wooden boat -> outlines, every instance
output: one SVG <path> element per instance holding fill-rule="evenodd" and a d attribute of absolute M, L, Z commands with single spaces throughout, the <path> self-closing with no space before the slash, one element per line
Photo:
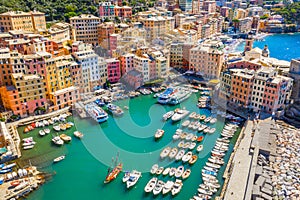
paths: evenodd
<path fill-rule="evenodd" d="M 185 142 L 183 140 L 178 143 L 178 147 L 181 148 L 184 146 Z"/>
<path fill-rule="evenodd" d="M 61 130 L 63 131 L 66 130 L 66 125 L 64 124 L 61 124 L 59 125 L 60 129 Z"/>
<path fill-rule="evenodd" d="M 120 161 L 118 164 L 118 156 L 117 154 L 116 160 L 114 164 L 114 167 L 113 168 L 109 168 L 108 171 L 107 175 L 105 179 L 104 183 L 108 183 L 115 179 L 120 172 L 121 172 L 123 168 L 123 165 Z"/>
<path fill-rule="evenodd" d="M 73 139 L 71 137 L 65 134 L 61 134 L 59 137 L 65 142 L 69 142 Z"/>
<path fill-rule="evenodd" d="M 193 138 L 194 134 L 192 133 L 190 133 L 186 136 L 185 140 L 191 140 Z"/>
<path fill-rule="evenodd" d="M 193 142 L 197 140 L 197 138 L 198 138 L 195 134 L 191 140 L 192 142 L 193 140 Z"/>
<path fill-rule="evenodd" d="M 58 136 L 56 136 L 52 138 L 52 142 L 59 146 L 63 145 L 64 143 L 64 141 Z"/>
<path fill-rule="evenodd" d="M 206 119 L 206 115 L 201 115 L 199 119 L 201 120 L 205 120 Z"/>
<path fill-rule="evenodd" d="M 44 129 L 44 132 L 47 134 L 51 133 L 50 132 L 50 130 L 51 129 L 48 128 Z"/>
<path fill-rule="evenodd" d="M 189 147 L 191 143 L 190 142 L 186 142 L 183 146 L 182 148 L 186 149 L 189 148 Z"/>
<path fill-rule="evenodd" d="M 159 180 L 155 177 L 154 177 L 149 180 L 149 181 L 146 185 L 144 189 L 145 192 L 148 193 L 152 191 L 157 183 L 157 180 Z"/>
<path fill-rule="evenodd" d="M 18 186 L 20 183 L 20 181 L 19 180 L 15 180 L 11 182 L 10 181 L 10 185 L 14 187 Z"/>
<path fill-rule="evenodd" d="M 195 163 L 197 161 L 198 157 L 197 155 L 193 155 L 190 159 L 189 161 L 189 165 L 190 163 L 191 165 Z"/>
<path fill-rule="evenodd" d="M 60 156 L 54 159 L 53 162 L 56 163 L 61 161 L 65 159 L 65 155 L 61 155 L 63 156 Z"/>
<path fill-rule="evenodd" d="M 182 177 L 183 179 L 187 179 L 190 175 L 191 173 L 191 169 L 187 169 L 183 172 Z"/>
<path fill-rule="evenodd" d="M 188 148 L 191 150 L 193 150 L 195 148 L 196 144 L 195 142 L 192 142 Z"/>
<path fill-rule="evenodd" d="M 55 125 L 57 126 L 53 126 L 53 129 L 56 131 L 60 131 L 61 130 L 59 125 Z"/>
<path fill-rule="evenodd" d="M 39 130 L 39 134 L 40 136 L 44 136 L 45 134 L 44 130 Z"/>
<path fill-rule="evenodd" d="M 184 162 L 187 162 L 191 159 L 192 155 L 193 155 L 191 151 L 188 151 L 182 158 L 183 163 Z"/>
<path fill-rule="evenodd" d="M 84 136 L 81 132 L 77 131 L 76 131 L 72 134 L 74 134 L 74 136 L 80 139 Z"/>
<path fill-rule="evenodd" d="M 197 142 L 201 142 L 204 138 L 203 136 L 200 136 L 197 138 Z"/>
<path fill-rule="evenodd" d="M 187 127 L 190 123 L 190 121 L 189 120 L 185 120 L 182 124 L 183 127 Z"/>
<path fill-rule="evenodd" d="M 183 159 L 182 158 L 185 154 L 185 150 L 181 149 L 183 150 L 179 150 L 179 151 L 175 158 L 176 161 Z"/>

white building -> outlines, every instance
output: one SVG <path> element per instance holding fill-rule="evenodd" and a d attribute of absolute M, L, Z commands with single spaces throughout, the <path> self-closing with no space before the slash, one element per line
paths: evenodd
<path fill-rule="evenodd" d="M 135 69 L 139 71 L 143 74 L 143 81 L 146 82 L 150 80 L 150 69 L 149 62 L 150 64 L 150 59 L 142 57 L 137 56 L 136 55 L 133 59 Z"/>

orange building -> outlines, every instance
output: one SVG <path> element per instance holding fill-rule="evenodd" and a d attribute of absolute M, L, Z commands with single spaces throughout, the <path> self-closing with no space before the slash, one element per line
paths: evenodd
<path fill-rule="evenodd" d="M 103 47 L 107 49 L 108 49 L 109 43 L 108 39 L 110 34 L 116 33 L 115 32 L 115 26 L 113 22 L 105 22 L 107 23 L 100 24 L 97 29 L 98 33 L 98 44 Z"/>
<path fill-rule="evenodd" d="M 231 75 L 231 84 L 230 97 L 230 101 L 234 103 L 237 103 L 237 105 L 242 106 L 246 108 L 250 106 L 251 100 L 252 89 L 254 77 L 254 71 L 250 71 L 245 69 L 231 69 L 235 71 L 235 73 Z"/>
<path fill-rule="evenodd" d="M 7 32 L 11 30 L 18 30 L 31 31 L 46 30 L 46 25 L 45 14 L 40 12 L 34 11 L 28 12 L 28 13 L 20 11 L 11 11 L 4 13 L 0 14 L 0 28 L 1 28 L 3 32 Z"/>

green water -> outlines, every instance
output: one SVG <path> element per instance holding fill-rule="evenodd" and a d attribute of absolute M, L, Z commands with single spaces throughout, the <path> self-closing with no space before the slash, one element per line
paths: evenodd
<path fill-rule="evenodd" d="M 164 106 L 157 104 L 152 94 L 132 99 L 124 100 L 115 103 L 123 107 L 128 106 L 130 110 L 124 110 L 124 116 L 117 118 L 109 117 L 108 121 L 100 125 L 90 120 L 80 119 L 74 116 L 74 122 L 77 129 L 84 133 L 84 137 L 81 141 L 73 137 L 72 142 L 61 147 L 57 147 L 51 144 L 51 135 L 42 138 L 37 135 L 38 130 L 33 131 L 25 136 L 35 136 L 38 143 L 33 150 L 27 150 L 22 157 L 23 163 L 29 162 L 39 164 L 40 170 L 56 174 L 53 177 L 36 191 L 29 195 L 28 199 L 33 200 L 42 199 L 44 200 L 89 199 L 173 199 L 170 194 L 163 196 L 161 194 L 156 197 L 151 193 L 145 195 L 144 187 L 152 176 L 149 172 L 152 165 L 157 163 L 161 166 L 178 166 L 183 163 L 171 161 L 168 158 L 163 161 L 160 160 L 159 155 L 162 149 L 167 146 L 177 146 L 178 142 L 172 142 L 172 136 L 176 129 L 180 127 L 181 122 L 173 123 L 171 121 L 163 122 L 161 119 L 164 113 L 177 107 L 184 107 L 191 111 L 195 111 L 202 114 L 210 115 L 209 110 L 197 108 L 196 104 L 199 96 L 194 95 L 184 102 L 176 106 Z M 220 132 L 224 125 L 223 120 L 219 118 L 217 123 L 211 126 L 218 128 L 216 132 L 210 135 L 205 135 L 203 142 L 204 147 L 203 151 L 198 154 L 198 161 L 191 168 L 192 172 L 190 177 L 184 181 L 183 187 L 181 191 L 174 199 L 188 199 L 197 193 L 198 185 L 202 182 L 201 177 L 201 170 L 208 158 L 217 138 L 220 136 Z M 143 172 L 142 176 L 135 186 L 129 190 L 126 189 L 126 185 L 122 182 L 123 172 L 115 180 L 108 184 L 103 184 L 108 168 L 118 151 L 120 155 L 119 158 L 123 163 L 123 170 L 129 170 L 136 169 Z M 153 140 L 153 136 L 157 128 L 161 128 L 165 130 L 165 135 L 158 141 Z M 61 154 L 67 154 L 66 159 L 60 163 L 52 164 L 52 159 Z M 228 159 L 237 135 L 232 139 L 230 148 L 224 160 Z M 223 183 L 222 176 L 225 166 L 224 164 L 219 173 L 219 182 Z M 159 179 L 166 181 L 169 179 L 175 180 L 175 178 L 160 175 Z M 70 136 L 76 128 L 66 131 Z M 22 131 L 24 128 L 20 126 L 19 130 Z M 193 132 L 187 128 L 186 132 Z M 184 167 L 189 167 L 189 164 L 185 164 Z M 196 149 L 192 152 L 196 153 Z M 198 133 L 198 136 L 203 135 Z"/>

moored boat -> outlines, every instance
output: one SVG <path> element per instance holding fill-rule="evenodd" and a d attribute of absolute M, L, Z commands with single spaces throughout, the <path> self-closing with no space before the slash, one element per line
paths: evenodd
<path fill-rule="evenodd" d="M 157 129 L 157 130 L 154 136 L 156 138 L 154 139 L 158 139 L 161 138 L 164 134 L 164 130 L 160 129 Z"/>
<path fill-rule="evenodd" d="M 171 147 L 167 147 L 165 148 L 164 148 L 160 154 L 160 158 L 162 159 L 169 155 L 170 151 L 171 151 Z"/>
<path fill-rule="evenodd" d="M 179 193 L 181 189 L 183 184 L 182 181 L 183 180 L 177 179 L 176 180 L 173 186 L 172 191 L 171 191 L 173 196 Z"/>
<path fill-rule="evenodd" d="M 53 162 L 56 163 L 61 161 L 65 159 L 65 155 L 61 155 L 63 156 L 60 156 L 54 159 Z"/>
<path fill-rule="evenodd" d="M 151 174 L 155 174 L 159 167 L 158 164 L 154 164 L 151 168 L 150 172 Z"/>
<path fill-rule="evenodd" d="M 138 170 L 133 170 L 130 174 L 130 176 L 126 183 L 127 187 L 128 188 L 129 188 L 135 185 L 141 176 L 141 172 L 137 171 Z"/>
<path fill-rule="evenodd" d="M 114 169 L 109 169 L 108 172 L 108 174 L 105 179 L 104 183 L 108 183 L 115 179 L 120 172 L 121 172 L 123 168 L 123 164 L 121 163 L 120 163 L 113 168 Z"/>
<path fill-rule="evenodd" d="M 158 195 L 162 190 L 165 184 L 162 180 L 158 180 L 153 190 L 153 194 L 156 195 Z"/>
<path fill-rule="evenodd" d="M 175 176 L 177 178 L 181 177 L 184 171 L 184 166 L 180 165 L 182 166 L 180 166 L 176 169 Z"/>
<path fill-rule="evenodd" d="M 71 137 L 65 134 L 61 134 L 59 137 L 65 142 L 69 142 L 73 139 Z"/>
<path fill-rule="evenodd" d="M 145 192 L 148 193 L 152 191 L 157 183 L 157 179 L 158 180 L 156 177 L 154 177 L 150 179 L 146 185 L 144 189 Z"/>
<path fill-rule="evenodd" d="M 189 111 L 187 110 L 181 109 L 177 109 L 176 108 L 175 113 L 172 117 L 173 118 L 171 118 L 173 122 L 179 121 L 180 120 L 187 116 L 189 113 Z"/>
<path fill-rule="evenodd" d="M 58 136 L 56 136 L 52 138 L 52 142 L 57 145 L 60 146 L 64 144 L 64 141 Z"/>
<path fill-rule="evenodd" d="M 165 184 L 162 191 L 162 194 L 166 194 L 171 191 L 172 187 L 173 189 L 174 182 L 169 180 L 165 183 Z"/>
<path fill-rule="evenodd" d="M 163 120 L 165 121 L 172 117 L 174 115 L 174 111 L 169 111 L 163 115 Z"/>
<path fill-rule="evenodd" d="M 164 175 L 165 176 L 169 174 L 171 168 L 169 167 L 167 167 L 167 169 L 166 167 L 162 173 L 162 175 Z"/>
<path fill-rule="evenodd" d="M 198 152 L 202 151 L 203 147 L 203 145 L 198 145 L 197 150 L 196 148 L 197 152 Z"/>
<path fill-rule="evenodd" d="M 44 136 L 45 134 L 44 130 L 39 130 L 39 134 L 40 136 Z"/>
<path fill-rule="evenodd" d="M 192 155 L 193 155 L 191 151 L 188 151 L 182 158 L 183 163 L 184 162 L 187 162 L 191 159 Z"/>
<path fill-rule="evenodd" d="M 197 155 L 193 155 L 190 159 L 189 161 L 189 165 L 190 163 L 191 165 L 195 163 L 197 161 L 198 157 Z"/>
<path fill-rule="evenodd" d="M 81 132 L 77 131 L 73 131 L 75 132 L 73 133 L 75 137 L 76 137 L 80 139 L 84 136 Z"/>
<path fill-rule="evenodd" d="M 187 169 L 183 172 L 182 177 L 183 179 L 187 179 L 190 175 L 191 173 L 191 169 Z"/>

